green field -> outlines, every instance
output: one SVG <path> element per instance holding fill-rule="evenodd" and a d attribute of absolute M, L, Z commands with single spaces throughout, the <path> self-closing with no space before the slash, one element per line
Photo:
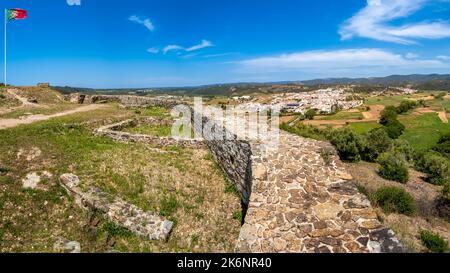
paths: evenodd
<path fill-rule="evenodd" d="M 374 105 L 393 106 L 399 106 L 402 101 L 407 99 L 411 99 L 411 96 L 388 96 L 384 97 L 371 97 L 366 99 L 364 104 L 369 106 Z"/>
<path fill-rule="evenodd" d="M 363 116 L 361 112 L 352 112 L 342 111 L 332 115 L 320 117 L 321 120 L 351 120 L 349 119 L 359 120 L 363 119 Z"/>
<path fill-rule="evenodd" d="M 415 149 L 424 151 L 430 149 L 436 145 L 441 135 L 446 134 L 450 134 L 450 124 L 444 124 L 439 118 L 437 114 L 433 113 L 429 113 L 419 116 L 410 115 L 404 116 L 400 116 L 399 119 L 406 127 L 406 131 L 400 138 L 407 140 Z"/>
<path fill-rule="evenodd" d="M 381 126 L 378 122 L 372 121 L 374 122 L 363 122 L 353 123 L 349 124 L 349 127 L 353 129 L 356 132 L 360 134 L 364 134 L 369 132 L 374 129 L 381 127 Z"/>

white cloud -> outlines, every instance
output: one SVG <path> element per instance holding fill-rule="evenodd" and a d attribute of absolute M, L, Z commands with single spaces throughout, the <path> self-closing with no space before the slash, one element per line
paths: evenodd
<path fill-rule="evenodd" d="M 201 49 L 214 46 L 210 41 L 206 40 L 202 40 L 202 42 L 200 44 L 192 46 L 192 47 L 186 49 L 186 51 L 191 52 L 191 51 L 195 51 Z"/>
<path fill-rule="evenodd" d="M 341 27 L 339 32 L 343 41 L 355 37 L 361 37 L 390 42 L 405 44 L 414 44 L 416 39 L 440 39 L 450 37 L 450 23 L 439 20 L 413 23 L 396 26 L 388 24 L 392 21 L 410 16 L 423 8 L 431 0 L 368 0 L 366 7 L 361 10 L 348 20 Z"/>
<path fill-rule="evenodd" d="M 411 69 L 418 68 L 443 68 L 449 66 L 437 59 L 432 60 L 420 59 L 409 59 L 399 54 L 395 54 L 389 51 L 378 49 L 367 48 L 365 49 L 351 49 L 331 51 L 310 51 L 251 59 L 238 62 L 245 71 L 290 71 L 304 71 L 313 70 L 320 71 L 324 73 L 331 72 L 334 70 L 345 70 L 354 71 L 364 69 L 370 70 L 374 68 L 386 68 L 390 69 L 405 68 Z"/>
<path fill-rule="evenodd" d="M 178 45 L 170 45 L 166 46 L 163 50 L 163 53 L 166 54 L 171 51 L 176 51 L 179 53 L 180 51 L 191 52 L 199 50 L 205 48 L 214 46 L 211 41 L 206 40 L 202 40 L 200 44 L 196 45 L 186 48 L 182 46 Z"/>
<path fill-rule="evenodd" d="M 147 49 L 147 52 L 154 54 L 156 54 L 160 52 L 160 49 L 155 47 L 154 47 Z"/>
<path fill-rule="evenodd" d="M 139 16 L 133 15 L 128 18 L 128 19 L 132 22 L 143 25 L 145 27 L 150 31 L 154 31 L 155 28 L 153 24 L 150 19 L 146 18 L 145 19 L 141 19 Z"/>
<path fill-rule="evenodd" d="M 166 54 L 171 51 L 176 51 L 185 50 L 184 48 L 178 45 L 169 45 L 167 46 L 163 49 L 163 53 Z"/>
<path fill-rule="evenodd" d="M 67 4 L 71 6 L 75 5 L 80 6 L 81 4 L 81 0 L 66 0 Z"/>
<path fill-rule="evenodd" d="M 410 59 L 415 59 L 419 58 L 419 55 L 414 53 L 407 53 L 405 56 L 405 58 Z"/>
<path fill-rule="evenodd" d="M 444 55 L 440 55 L 436 57 L 437 59 L 445 61 L 449 61 L 450 60 L 450 56 Z"/>

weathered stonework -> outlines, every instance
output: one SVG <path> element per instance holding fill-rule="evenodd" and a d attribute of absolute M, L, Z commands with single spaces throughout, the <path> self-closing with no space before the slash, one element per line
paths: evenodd
<path fill-rule="evenodd" d="M 239 132 L 231 132 L 216 124 L 211 132 L 203 132 L 204 139 L 219 164 L 240 192 L 247 212 L 236 247 L 236 252 L 296 252 L 317 253 L 402 252 L 404 249 L 391 230 L 385 228 L 377 219 L 377 215 L 366 197 L 359 193 L 352 177 L 347 173 L 334 148 L 328 143 L 303 138 L 280 131 L 278 149 L 268 149 L 273 143 L 257 140 L 253 141 L 239 140 Z M 232 135 L 234 140 L 222 141 L 211 140 L 214 135 L 223 130 Z M 320 153 L 324 149 L 331 152 L 330 159 L 325 162 Z M 208 118 L 203 117 L 203 124 L 211 123 Z M 202 132 L 201 127 L 197 125 L 196 132 Z M 259 139 L 271 139 L 266 136 Z"/>
<path fill-rule="evenodd" d="M 88 95 L 77 93 L 73 93 L 66 96 L 66 100 L 67 100 L 73 103 L 84 104 L 91 104 L 101 102 L 114 102 L 119 103 L 126 107 L 136 107 L 153 106 L 167 108 L 171 108 L 181 103 L 177 100 L 160 99 L 158 98 L 140 96 L 122 95 Z"/>
<path fill-rule="evenodd" d="M 202 140 L 194 140 L 196 139 L 188 140 L 180 139 L 169 137 L 159 137 L 148 135 L 140 134 L 136 134 L 125 132 L 119 131 L 127 127 L 137 126 L 137 125 L 146 123 L 149 124 L 162 125 L 166 125 L 171 124 L 169 120 L 149 118 L 144 119 L 132 119 L 123 121 L 115 124 L 109 125 L 99 128 L 94 131 L 94 134 L 98 136 L 103 136 L 111 138 L 117 141 L 128 142 L 135 142 L 146 143 L 161 147 L 168 146 L 175 146 L 187 148 L 203 148 L 206 146 Z"/>
<path fill-rule="evenodd" d="M 93 187 L 82 188 L 78 177 L 72 174 L 65 174 L 60 177 L 61 186 L 71 195 L 74 196 L 77 203 L 83 208 L 93 208 L 105 214 L 108 219 L 119 225 L 144 238 L 152 240 L 167 240 L 173 225 L 171 221 L 166 220 L 158 215 L 153 213 L 143 211 L 137 207 L 126 202 L 118 197 L 114 197 Z"/>

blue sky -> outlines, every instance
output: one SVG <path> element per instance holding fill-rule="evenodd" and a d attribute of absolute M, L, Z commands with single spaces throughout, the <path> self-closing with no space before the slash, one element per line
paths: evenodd
<path fill-rule="evenodd" d="M 179 86 L 234 82 L 259 82 L 293 80 L 333 77 L 364 77 L 419 73 L 450 73 L 450 0 L 315 0 L 130 0 L 126 1 L 110 0 L 1 0 L 0 8 L 22 8 L 28 10 L 30 19 L 8 23 L 8 67 L 9 82 L 18 85 L 32 85 L 43 81 L 58 85 L 103 88 Z"/>

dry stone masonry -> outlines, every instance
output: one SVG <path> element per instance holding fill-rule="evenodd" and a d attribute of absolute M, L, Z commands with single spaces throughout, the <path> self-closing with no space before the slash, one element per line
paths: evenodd
<path fill-rule="evenodd" d="M 123 227 L 144 238 L 152 240 L 167 240 L 173 225 L 171 221 L 166 220 L 158 215 L 153 213 L 143 211 L 137 207 L 128 203 L 117 197 L 114 197 L 93 187 L 82 188 L 78 177 L 72 174 L 65 174 L 60 177 L 61 186 L 71 195 L 74 196 L 77 203 L 84 208 L 93 208 L 105 214 L 107 218 L 118 225 Z"/>
<path fill-rule="evenodd" d="M 239 132 L 231 132 L 216 124 L 211 134 L 224 130 L 233 135 L 235 140 L 225 141 L 213 141 L 205 134 L 205 140 L 219 164 L 240 191 L 246 211 L 246 217 L 236 247 L 236 252 L 287 252 L 326 253 L 403 252 L 404 249 L 391 230 L 384 227 L 377 219 L 377 215 L 366 197 L 358 192 L 356 185 L 349 174 L 345 170 L 334 149 L 330 144 L 303 138 L 280 131 L 280 140 L 278 149 L 270 149 L 271 143 L 260 141 L 243 141 L 238 138 Z M 321 155 L 324 150 L 332 153 L 326 163 Z M 203 116 L 203 124 L 212 122 Z M 266 136 L 260 139 L 272 139 Z M 195 128 L 198 132 L 202 128 Z"/>
<path fill-rule="evenodd" d="M 140 124 L 167 125 L 170 121 L 169 120 L 149 118 L 145 118 L 143 119 L 131 119 L 127 120 L 114 124 L 102 127 L 95 130 L 94 134 L 98 136 L 103 136 L 111 138 L 117 141 L 128 142 L 138 142 L 151 144 L 162 147 L 167 146 L 175 146 L 187 148 L 201 148 L 205 147 L 203 140 L 190 140 L 178 139 L 170 137 L 158 137 L 149 135 L 141 134 L 136 134 L 120 131 L 125 128 L 130 127 L 138 126 Z"/>

